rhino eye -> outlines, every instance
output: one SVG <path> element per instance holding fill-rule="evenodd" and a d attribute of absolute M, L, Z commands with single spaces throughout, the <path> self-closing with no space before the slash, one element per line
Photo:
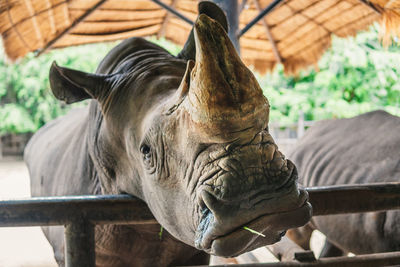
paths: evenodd
<path fill-rule="evenodd" d="M 154 159 L 152 154 L 151 147 L 145 144 L 144 144 L 140 146 L 140 151 L 142 155 L 142 158 L 144 165 L 148 172 L 153 173 L 154 173 L 155 169 L 154 167 L 155 165 Z"/>
<path fill-rule="evenodd" d="M 149 146 L 145 144 L 140 147 L 140 151 L 143 155 L 148 156 L 150 154 L 151 150 Z"/>

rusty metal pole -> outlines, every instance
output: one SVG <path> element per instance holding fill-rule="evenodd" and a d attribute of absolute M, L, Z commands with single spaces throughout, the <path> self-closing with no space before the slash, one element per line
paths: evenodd
<path fill-rule="evenodd" d="M 239 17 L 239 9 L 238 0 L 211 0 L 216 4 L 223 10 L 227 17 L 228 25 L 228 35 L 230 38 L 238 53 L 240 54 L 240 47 L 238 35 Z"/>
<path fill-rule="evenodd" d="M 86 220 L 81 221 L 75 221 L 65 225 L 65 259 L 66 267 L 77 267 L 81 266 L 88 267 L 95 267 L 95 248 L 94 225 Z"/>

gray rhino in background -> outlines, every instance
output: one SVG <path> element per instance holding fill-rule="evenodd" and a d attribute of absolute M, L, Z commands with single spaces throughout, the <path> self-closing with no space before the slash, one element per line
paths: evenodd
<path fill-rule="evenodd" d="M 400 118 L 383 111 L 375 111 L 352 118 L 324 121 L 319 122 L 308 130 L 302 139 L 297 143 L 289 157 L 296 165 L 299 171 L 300 182 L 305 186 L 318 186 L 348 184 L 358 184 L 382 182 L 400 182 Z M 400 211 L 396 210 L 387 211 L 341 215 L 320 216 L 314 217 L 309 225 L 295 231 L 290 231 L 289 236 L 306 248 L 313 228 L 317 229 L 326 235 L 327 241 L 323 250 L 321 256 L 339 256 L 349 252 L 360 254 L 376 253 L 400 250 Z"/>
<path fill-rule="evenodd" d="M 304 225 L 311 218 L 311 208 L 305 191 L 298 188 L 296 167 L 279 152 L 268 130 L 269 104 L 252 73 L 241 61 L 226 33 L 226 18 L 218 7 L 208 1 L 199 4 L 200 15 L 184 48 L 177 58 L 162 48 L 141 38 L 132 38 L 124 41 L 109 52 L 99 66 L 95 75 L 52 65 L 50 72 L 51 89 L 58 99 L 70 103 L 92 98 L 89 108 L 73 112 L 46 125 L 35 134 L 26 149 L 25 156 L 31 177 L 32 196 L 80 195 L 85 194 L 129 194 L 144 200 L 157 220 L 168 232 L 159 240 L 160 225 L 109 225 L 96 227 L 96 266 L 161 266 L 195 264 L 207 264 L 210 254 L 231 257 L 280 240 L 288 228 Z M 63 228 L 44 228 L 44 232 L 54 249 L 57 262 L 63 266 Z M 265 237 L 255 235 L 243 229 L 244 225 L 262 233 Z"/>

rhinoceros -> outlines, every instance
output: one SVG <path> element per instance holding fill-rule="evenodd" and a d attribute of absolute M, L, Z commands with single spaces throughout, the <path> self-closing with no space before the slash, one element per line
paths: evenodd
<path fill-rule="evenodd" d="M 128 194 L 142 199 L 166 232 L 159 239 L 160 225 L 112 225 L 96 227 L 96 266 L 163 266 L 207 263 L 210 254 L 228 257 L 235 256 L 261 246 L 279 241 L 287 229 L 305 224 L 311 218 L 311 209 L 306 192 L 298 187 L 296 168 L 278 149 L 268 131 L 269 104 L 253 74 L 241 61 L 226 33 L 226 18 L 218 7 L 208 2 L 201 2 L 199 8 L 200 14 L 182 51 L 177 57 L 162 48 L 141 38 L 131 38 L 122 42 L 109 52 L 100 64 L 95 75 L 54 65 L 50 68 L 50 85 L 55 97 L 68 103 L 91 99 L 89 107 L 74 111 L 46 125 L 35 134 L 26 148 L 25 157 L 31 177 L 32 196 L 47 196 L 97 194 Z M 57 263 L 64 265 L 62 228 L 45 228 L 44 233 L 53 247 Z M 244 226 L 262 233 L 264 237 L 245 231 Z"/>
<path fill-rule="evenodd" d="M 317 186 L 347 184 L 357 184 L 383 182 L 400 182 L 400 118 L 383 111 L 373 111 L 353 118 L 322 121 L 310 128 L 288 156 L 297 165 L 299 172 L 300 182 L 305 186 Z M 338 256 L 348 252 L 362 254 L 395 251 L 400 250 L 400 211 L 391 210 L 388 211 L 314 217 L 309 225 L 296 232 L 292 232 L 292 237 L 304 246 L 310 235 L 312 228 L 316 228 L 326 235 L 327 241 L 321 256 Z"/>

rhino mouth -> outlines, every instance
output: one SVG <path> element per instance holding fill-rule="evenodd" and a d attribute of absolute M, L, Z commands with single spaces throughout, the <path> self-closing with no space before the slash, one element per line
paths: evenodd
<path fill-rule="evenodd" d="M 272 244 L 280 241 L 282 237 L 286 234 L 286 230 L 304 225 L 308 222 L 311 217 L 311 205 L 306 201 L 298 208 L 284 212 L 273 214 L 266 214 L 247 223 L 241 225 L 234 230 L 223 235 L 212 238 L 212 234 L 204 237 L 207 241 L 207 247 L 203 248 L 206 252 L 214 255 L 226 257 L 234 257 L 262 246 Z M 249 232 L 246 228 L 256 230 L 259 234 Z"/>
<path fill-rule="evenodd" d="M 308 193 L 304 190 L 298 188 L 296 183 L 292 183 L 291 185 L 283 189 L 280 196 L 276 195 L 259 203 L 254 207 L 243 208 L 238 205 L 233 204 L 229 206 L 225 203 L 226 214 L 217 213 L 214 209 L 208 207 L 214 205 L 210 202 L 217 202 L 214 196 L 205 190 L 203 191 L 202 196 L 204 203 L 202 206 L 202 216 L 196 232 L 196 237 L 195 244 L 196 248 L 203 250 L 210 254 L 226 257 L 233 257 L 260 247 L 278 242 L 285 234 L 288 229 L 301 226 L 307 223 L 310 219 L 312 215 L 312 208 L 308 201 Z M 260 234 L 252 233 L 244 228 L 256 230 Z M 285 206 L 281 203 L 291 203 Z"/>

